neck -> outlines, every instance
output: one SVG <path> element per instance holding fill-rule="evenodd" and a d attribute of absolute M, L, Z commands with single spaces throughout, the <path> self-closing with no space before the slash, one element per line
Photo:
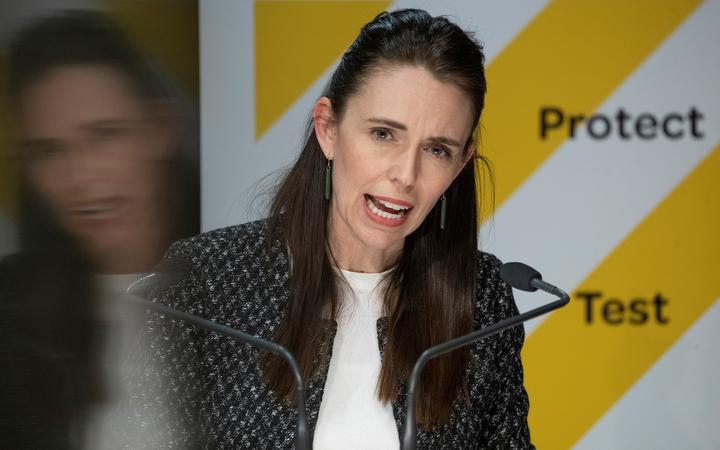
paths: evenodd
<path fill-rule="evenodd" d="M 150 220 L 138 224 L 108 245 L 101 248 L 90 248 L 90 256 L 100 273 L 109 274 L 138 273 L 151 270 L 161 259 L 168 245 L 169 234 L 166 228 L 160 225 L 161 220 Z"/>
<path fill-rule="evenodd" d="M 153 245 L 149 243 L 149 245 L 143 248 L 139 246 L 132 248 L 126 247 L 119 249 L 112 255 L 105 254 L 96 256 L 93 260 L 98 261 L 99 273 L 108 274 L 124 274 L 145 272 L 151 270 L 159 261 L 162 257 L 163 253 L 157 244 Z"/>
<path fill-rule="evenodd" d="M 341 269 L 354 272 L 369 273 L 379 273 L 390 269 L 396 262 L 402 250 L 402 242 L 393 248 L 379 249 L 366 246 L 356 238 L 352 232 L 342 220 L 332 220 L 332 213 L 329 218 L 328 228 L 330 247 L 335 264 Z"/>

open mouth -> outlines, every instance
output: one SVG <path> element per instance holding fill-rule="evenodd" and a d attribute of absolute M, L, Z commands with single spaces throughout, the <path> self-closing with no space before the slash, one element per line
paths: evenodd
<path fill-rule="evenodd" d="M 384 219 L 393 220 L 401 220 L 412 210 L 412 206 L 405 203 L 395 202 L 382 198 L 375 197 L 369 194 L 364 194 L 365 199 L 368 209 L 376 216 Z"/>
<path fill-rule="evenodd" d="M 105 219 L 113 216 L 119 213 L 123 204 L 122 200 L 116 196 L 111 198 L 97 199 L 93 201 L 78 202 L 71 207 L 68 212 L 75 217 L 82 219 Z"/>

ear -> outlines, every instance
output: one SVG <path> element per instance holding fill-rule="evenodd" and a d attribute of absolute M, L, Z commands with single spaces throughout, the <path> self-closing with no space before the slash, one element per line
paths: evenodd
<path fill-rule="evenodd" d="M 471 139 L 467 147 L 463 156 L 463 161 L 459 166 L 455 175 L 456 178 L 469 161 L 473 159 L 476 155 L 476 148 L 475 141 Z"/>
<path fill-rule="evenodd" d="M 315 133 L 322 151 L 328 160 L 334 159 L 334 149 L 336 138 L 336 125 L 330 99 L 326 97 L 322 97 L 316 101 L 312 111 L 312 117 Z"/>

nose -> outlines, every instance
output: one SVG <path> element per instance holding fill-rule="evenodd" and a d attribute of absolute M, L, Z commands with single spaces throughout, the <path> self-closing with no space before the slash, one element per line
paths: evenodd
<path fill-rule="evenodd" d="M 96 160 L 98 156 L 92 146 L 82 142 L 75 142 L 68 146 L 66 153 L 66 164 L 67 176 L 76 184 L 82 185 L 82 184 L 94 181 L 99 175 L 98 165 Z"/>
<path fill-rule="evenodd" d="M 418 152 L 411 148 L 409 148 L 398 155 L 398 156 L 393 162 L 388 173 L 388 175 L 391 181 L 398 184 L 406 190 L 413 188 L 418 178 L 420 160 L 418 156 Z"/>

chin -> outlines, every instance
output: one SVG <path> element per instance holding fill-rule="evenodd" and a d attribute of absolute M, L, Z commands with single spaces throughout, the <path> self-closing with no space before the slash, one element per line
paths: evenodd
<path fill-rule="evenodd" d="M 381 229 L 373 228 L 367 228 L 362 235 L 362 240 L 366 247 L 377 250 L 386 251 L 398 247 L 402 248 L 406 234 L 400 229 L 395 229 L 386 231 Z"/>

